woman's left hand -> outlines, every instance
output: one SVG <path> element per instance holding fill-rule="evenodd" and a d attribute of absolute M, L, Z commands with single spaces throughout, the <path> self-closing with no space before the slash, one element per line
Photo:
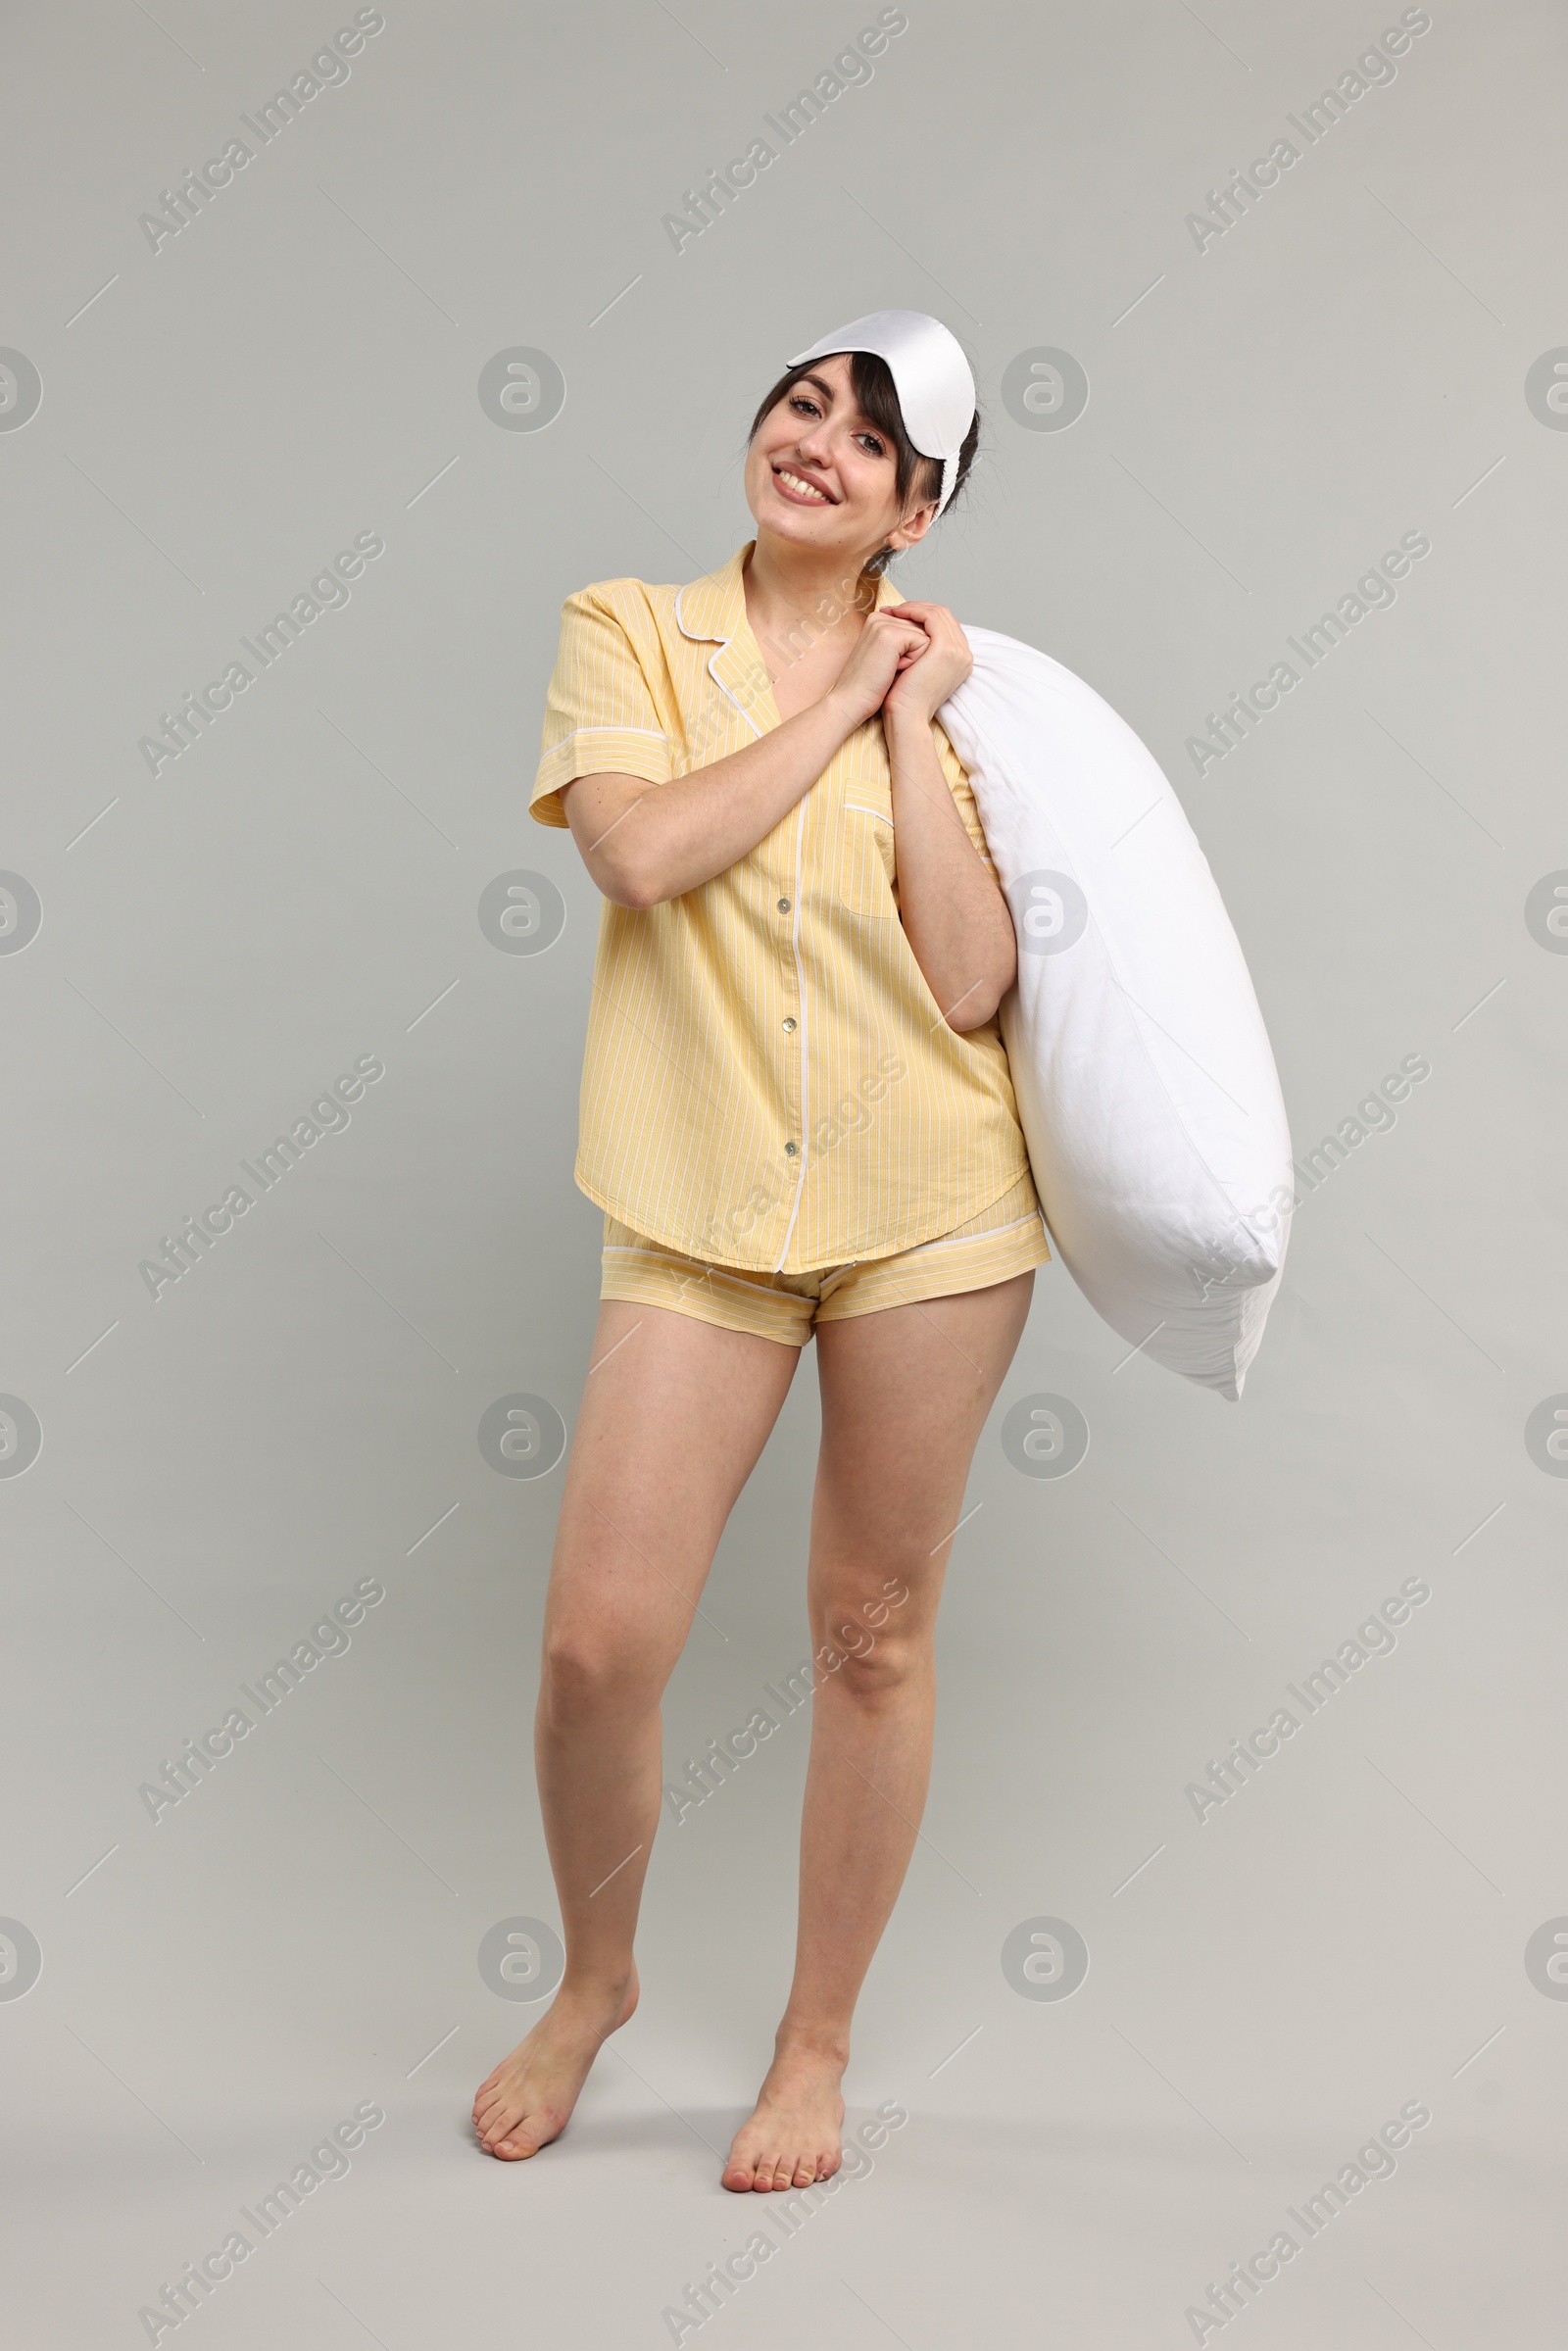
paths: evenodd
<path fill-rule="evenodd" d="M 926 642 L 913 647 L 903 661 L 882 704 L 883 717 L 898 720 L 918 719 L 929 723 L 940 707 L 972 670 L 973 657 L 964 633 L 950 609 L 932 602 L 911 601 L 885 608 L 890 613 L 922 629 Z"/>

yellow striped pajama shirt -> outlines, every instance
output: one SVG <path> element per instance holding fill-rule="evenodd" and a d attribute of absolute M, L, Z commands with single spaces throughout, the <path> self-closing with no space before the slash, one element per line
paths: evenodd
<path fill-rule="evenodd" d="M 905 1252 L 1004 1209 L 1032 1264 L 1049 1256 L 997 1019 L 962 1034 L 948 1026 L 901 924 L 890 768 L 879 713 L 850 736 L 813 786 L 749 853 L 706 883 L 661 905 L 633 910 L 603 900 L 580 1098 L 576 1182 L 613 1224 L 697 1263 L 782 1279 Z M 577 776 L 614 770 L 662 784 L 731 754 L 780 722 L 764 662 L 747 618 L 742 575 L 752 541 L 716 571 L 680 588 L 615 578 L 566 598 L 529 811 L 540 823 L 566 826 L 561 789 Z M 941 726 L 932 721 L 935 751 L 971 842 L 991 864 L 967 776 Z M 903 601 L 885 575 L 877 584 L 878 608 Z"/>

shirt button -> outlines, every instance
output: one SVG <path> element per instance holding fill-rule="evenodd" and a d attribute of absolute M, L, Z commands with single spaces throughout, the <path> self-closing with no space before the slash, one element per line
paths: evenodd
<path fill-rule="evenodd" d="M 791 901 L 786 897 L 781 897 L 777 902 L 778 910 L 782 912 L 790 910 Z"/>
<path fill-rule="evenodd" d="M 782 1022 L 783 1029 L 788 1032 L 793 1032 L 798 1024 L 794 1016 L 785 1016 Z"/>
<path fill-rule="evenodd" d="M 795 1142 L 791 1141 L 786 1143 L 785 1148 L 786 1154 L 791 1155 L 795 1155 L 799 1148 Z"/>

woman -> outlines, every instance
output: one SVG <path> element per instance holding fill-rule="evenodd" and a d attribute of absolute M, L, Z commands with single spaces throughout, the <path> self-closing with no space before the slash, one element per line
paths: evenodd
<path fill-rule="evenodd" d="M 917 313 L 859 319 L 793 364 L 757 412 L 744 475 L 757 535 L 720 570 L 679 590 L 616 579 L 567 599 L 531 813 L 569 828 L 603 899 L 575 1180 L 606 1211 L 602 1305 L 561 1509 L 546 1613 L 535 1759 L 564 1931 L 566 1969 L 549 2012 L 478 2089 L 472 2113 L 483 2147 L 503 2160 L 529 2156 L 564 2128 L 600 2044 L 636 2006 L 633 1935 L 662 1796 L 660 1704 L 727 1518 L 775 1423 L 805 1342 L 817 1337 L 822 1426 L 806 1588 L 815 1672 L 794 1980 L 756 2110 L 736 2135 L 721 2180 L 733 2191 L 801 2187 L 837 2170 L 852 2010 L 908 1864 L 926 1793 L 932 1738 L 934 1621 L 975 1443 L 1016 1348 L 1047 1244 L 995 1015 L 1016 970 L 1015 937 L 962 769 L 934 714 L 972 666 L 965 637 L 945 606 L 899 600 L 884 565 L 922 538 L 970 468 L 978 436 L 971 374 L 948 329 Z"/>

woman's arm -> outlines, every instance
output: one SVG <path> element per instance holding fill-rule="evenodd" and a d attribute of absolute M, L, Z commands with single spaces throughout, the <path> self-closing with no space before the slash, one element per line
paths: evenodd
<path fill-rule="evenodd" d="M 949 1025 L 960 1033 L 991 1019 L 1016 974 L 1017 943 L 1005 897 L 973 845 L 939 760 L 930 727 L 935 710 L 969 671 L 973 660 L 961 630 L 949 610 L 927 602 L 885 608 L 890 614 L 906 614 L 924 631 L 926 646 L 908 662 L 883 703 L 882 715 L 890 761 L 901 912 L 911 951 Z"/>
<path fill-rule="evenodd" d="M 836 683 L 818 702 L 734 753 L 662 785 L 617 772 L 585 775 L 563 787 L 563 805 L 575 840 L 597 888 L 615 904 L 640 909 L 679 896 L 727 869 L 764 838 L 818 779 L 848 737 L 880 708 L 902 659 L 924 641 L 920 631 L 885 610 L 868 615 Z"/>

